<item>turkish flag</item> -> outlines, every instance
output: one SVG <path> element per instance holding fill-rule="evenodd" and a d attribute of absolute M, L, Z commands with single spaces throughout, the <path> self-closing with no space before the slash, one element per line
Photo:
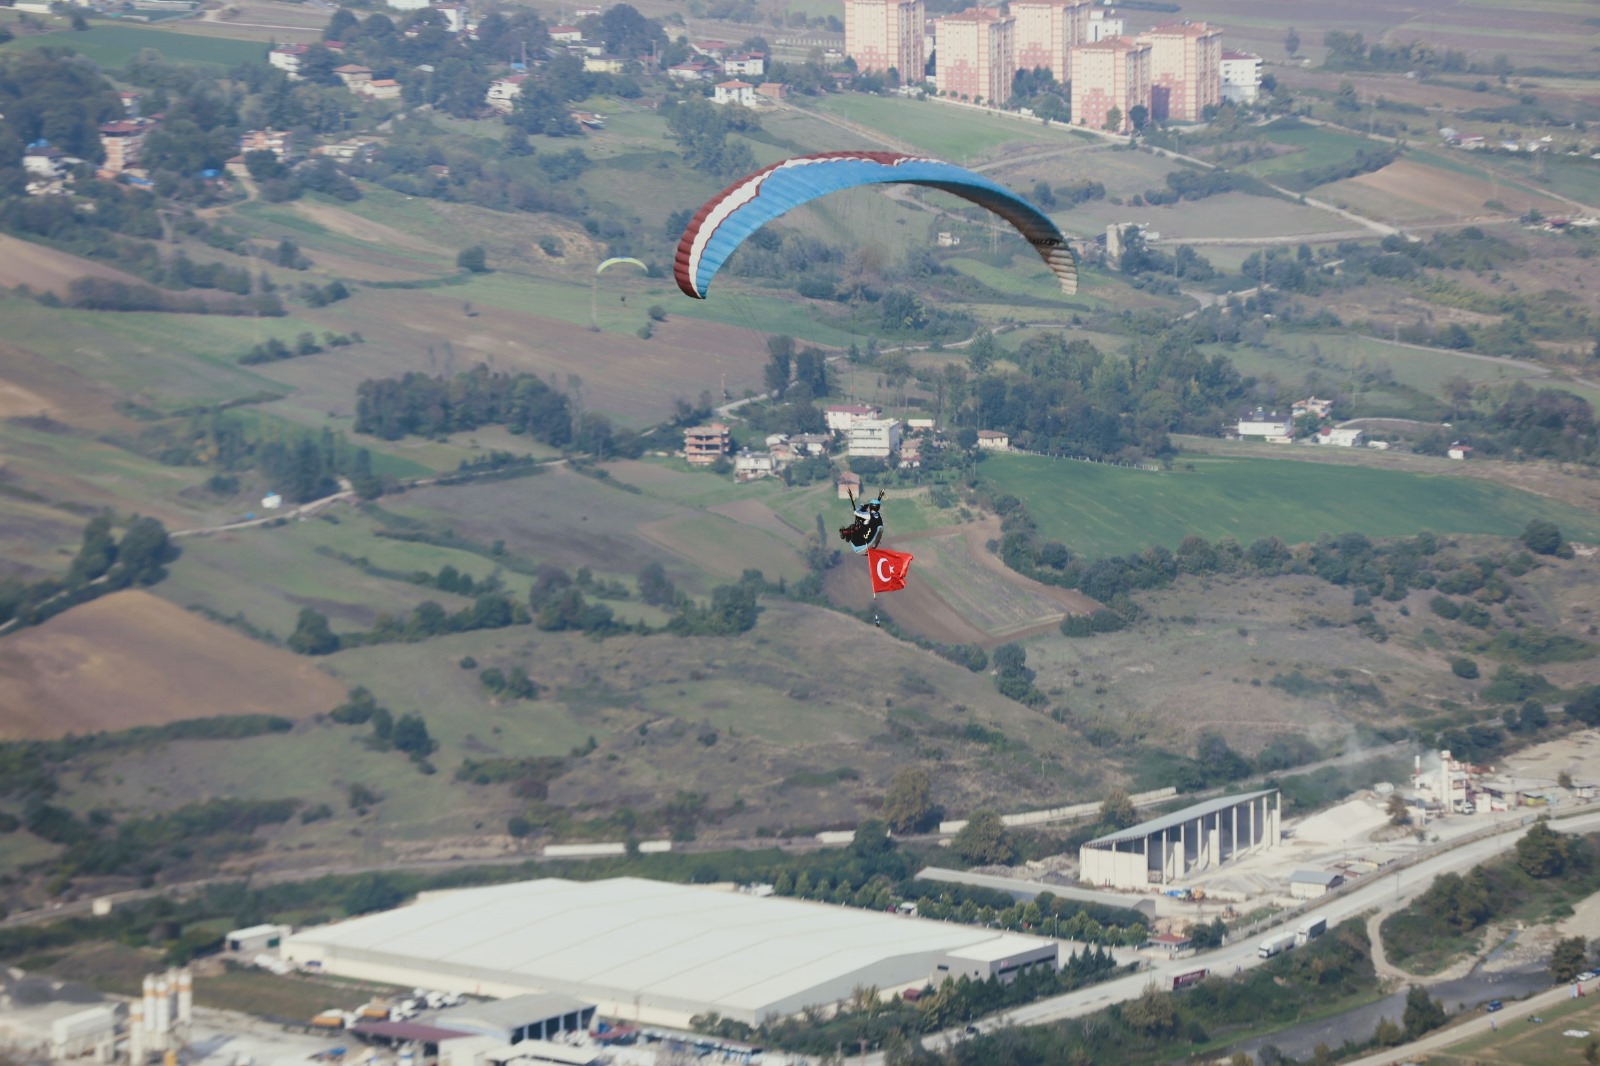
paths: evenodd
<path fill-rule="evenodd" d="M 915 557 L 911 554 L 874 548 L 868 551 L 868 556 L 874 594 L 904 589 L 909 566 Z"/>

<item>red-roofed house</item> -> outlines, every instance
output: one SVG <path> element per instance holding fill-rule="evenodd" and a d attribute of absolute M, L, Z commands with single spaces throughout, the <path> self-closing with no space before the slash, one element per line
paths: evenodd
<path fill-rule="evenodd" d="M 551 28 L 548 32 L 551 39 L 556 42 L 572 44 L 583 42 L 583 31 L 578 26 L 564 25 Z"/>
<path fill-rule="evenodd" d="M 718 104 L 735 104 L 743 106 L 753 106 L 756 101 L 755 85 L 742 81 L 735 80 L 721 83 L 714 87 L 714 102 Z"/>

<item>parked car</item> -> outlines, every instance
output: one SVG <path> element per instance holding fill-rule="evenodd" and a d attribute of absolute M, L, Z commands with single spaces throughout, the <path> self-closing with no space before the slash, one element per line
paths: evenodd
<path fill-rule="evenodd" d="M 1488 1003 L 1486 1009 L 1489 1012 L 1495 1012 L 1500 1011 L 1503 1007 L 1502 1001 L 1498 1000 L 1493 1000 Z"/>

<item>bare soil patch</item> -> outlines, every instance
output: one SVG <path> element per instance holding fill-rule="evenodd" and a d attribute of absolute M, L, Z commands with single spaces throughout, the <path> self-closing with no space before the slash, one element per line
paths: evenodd
<path fill-rule="evenodd" d="M 0 235 L 0 286 L 11 287 L 26 285 L 35 293 L 52 292 L 59 296 L 65 296 L 70 282 L 80 277 L 93 276 L 143 286 L 148 284 L 138 277 L 69 253 L 46 247 L 8 235 Z"/>
<path fill-rule="evenodd" d="M 926 638 L 946 643 L 971 643 L 987 647 L 1053 630 L 1067 613 L 1088 614 L 1101 605 L 1075 590 L 1057 588 L 1014 573 L 987 549 L 986 541 L 999 535 L 998 520 L 987 520 L 896 537 L 884 547 L 925 555 L 923 568 L 939 567 L 939 576 L 932 582 L 919 579 L 918 565 L 914 563 L 905 589 L 878 597 L 878 608 L 906 630 Z M 871 578 L 862 562 L 852 556 L 830 571 L 823 587 L 832 602 L 853 611 L 872 607 Z M 936 591 L 935 584 L 947 587 L 947 592 Z"/>
<path fill-rule="evenodd" d="M 1508 188 L 1473 176 L 1455 173 L 1408 160 L 1400 160 L 1381 169 L 1349 180 L 1353 184 L 1426 206 L 1440 217 L 1453 216 L 1477 217 L 1488 213 L 1483 204 L 1492 199 L 1499 199 L 1514 208 L 1535 207 L 1547 212 L 1563 212 L 1568 206 L 1559 201 Z M 1324 191 L 1328 197 L 1337 199 L 1336 186 Z"/>
<path fill-rule="evenodd" d="M 40 626 L 0 639 L 0 739 L 50 738 L 214 716 L 267 713 L 299 718 L 326 711 L 344 698 L 344 686 L 301 657 L 260 643 L 144 591 L 129 589 L 75 608 Z"/>
<path fill-rule="evenodd" d="M 71 371 L 27 349 L 0 341 L 0 418 L 31 417 L 44 416 L 99 428 L 111 423 L 120 424 L 125 420 L 113 410 L 115 397 L 102 392 L 91 382 Z"/>

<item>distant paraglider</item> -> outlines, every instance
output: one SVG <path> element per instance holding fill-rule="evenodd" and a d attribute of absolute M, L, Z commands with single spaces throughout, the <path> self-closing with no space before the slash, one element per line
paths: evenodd
<path fill-rule="evenodd" d="M 674 275 L 683 293 L 704 300 L 712 279 L 743 241 L 767 223 L 800 205 L 833 192 L 873 184 L 905 183 L 934 188 L 961 197 L 1001 217 L 1030 242 L 1069 296 L 1077 292 L 1077 262 L 1062 232 L 1044 212 L 1010 190 L 970 170 L 938 160 L 890 152 L 854 151 L 825 153 L 787 159 L 740 179 L 710 200 L 693 216 L 677 248 Z"/>
<path fill-rule="evenodd" d="M 592 279 L 591 292 L 591 330 L 598 332 L 600 328 L 597 319 L 597 300 L 599 276 L 609 269 L 620 264 L 629 264 L 637 267 L 648 275 L 650 267 L 641 260 L 631 257 L 611 257 L 599 263 Z M 626 299 L 625 294 L 620 301 L 625 303 Z"/>

